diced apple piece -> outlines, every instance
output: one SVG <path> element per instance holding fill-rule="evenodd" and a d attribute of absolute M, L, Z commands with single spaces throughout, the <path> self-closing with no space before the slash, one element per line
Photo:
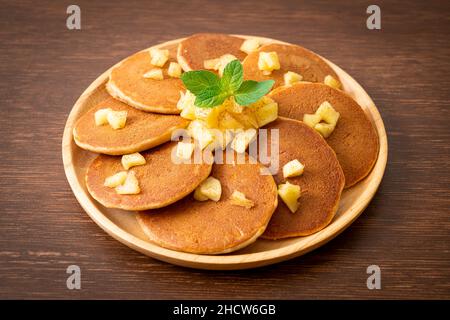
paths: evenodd
<path fill-rule="evenodd" d="M 196 119 L 195 115 L 195 111 L 196 107 L 193 105 L 189 106 L 188 106 L 183 109 L 180 114 L 181 117 L 189 120 L 193 120 Z"/>
<path fill-rule="evenodd" d="M 233 205 L 241 206 L 244 207 L 248 209 L 252 208 L 254 206 L 254 202 L 251 200 L 246 198 L 245 194 L 236 190 L 234 190 L 230 198 Z"/>
<path fill-rule="evenodd" d="M 236 151 L 236 152 L 241 153 L 245 152 L 248 146 L 256 137 L 257 133 L 255 129 L 249 129 L 244 131 L 237 133 L 233 140 L 231 144 L 231 148 Z"/>
<path fill-rule="evenodd" d="M 225 111 L 226 112 L 222 112 L 220 116 L 219 115 L 218 124 L 219 128 L 223 130 L 230 129 L 236 130 L 239 129 L 243 129 L 244 127 L 242 123 L 241 123 L 232 116 L 229 112 Z"/>
<path fill-rule="evenodd" d="M 229 97 L 223 104 L 224 110 L 228 111 L 232 113 L 242 113 L 244 110 L 244 106 L 239 105 L 235 100 L 234 97 Z"/>
<path fill-rule="evenodd" d="M 280 69 L 280 64 L 278 56 L 276 52 L 260 52 L 259 55 L 258 62 L 258 66 L 259 70 L 267 72 L 266 73 L 266 75 L 274 70 L 276 70 Z"/>
<path fill-rule="evenodd" d="M 331 75 L 327 75 L 324 79 L 324 84 L 328 85 L 329 86 L 336 89 L 340 89 L 341 87 L 341 83 L 336 79 L 332 76 Z"/>
<path fill-rule="evenodd" d="M 195 100 L 195 95 L 194 95 L 189 91 L 184 92 L 186 93 L 180 92 L 180 98 L 177 103 L 177 109 L 182 110 L 180 114 L 180 116 L 184 118 L 189 120 L 193 120 L 196 118 L 195 113 L 196 108 L 194 104 Z"/>
<path fill-rule="evenodd" d="M 136 177 L 135 172 L 131 171 L 129 171 L 126 178 L 124 183 L 123 184 L 116 187 L 115 188 L 116 193 L 124 195 L 129 194 L 136 194 L 140 193 L 140 190 L 139 183 Z"/>
<path fill-rule="evenodd" d="M 284 183 L 286 184 L 282 184 L 278 185 L 278 193 L 280 197 L 287 206 L 292 213 L 296 212 L 299 206 L 298 199 L 300 198 L 301 192 L 300 186 L 292 184 L 288 182 Z"/>
<path fill-rule="evenodd" d="M 201 135 L 203 130 L 207 129 L 207 128 L 204 122 L 201 120 L 196 119 L 189 124 L 187 128 L 189 135 L 194 138 L 199 135 Z"/>
<path fill-rule="evenodd" d="M 244 126 L 244 129 L 254 128 L 258 128 L 258 122 L 255 114 L 252 109 L 248 111 L 244 111 L 243 113 L 239 114 L 235 114 L 232 116 Z"/>
<path fill-rule="evenodd" d="M 124 183 L 127 177 L 127 172 L 125 171 L 121 171 L 111 176 L 106 178 L 104 182 L 104 186 L 112 188 L 114 188 Z"/>
<path fill-rule="evenodd" d="M 197 187 L 194 192 L 194 199 L 198 201 L 207 201 L 209 199 L 206 195 L 205 196 L 202 192 L 200 187 Z"/>
<path fill-rule="evenodd" d="M 194 94 L 193 94 L 188 90 L 185 91 L 187 92 L 180 91 L 180 98 L 177 103 L 177 109 L 182 110 L 188 106 L 193 106 L 196 98 Z"/>
<path fill-rule="evenodd" d="M 126 122 L 127 118 L 127 111 L 109 111 L 107 114 L 107 119 L 110 126 L 114 129 L 120 129 L 124 127 L 125 127 Z"/>
<path fill-rule="evenodd" d="M 245 129 L 252 128 L 258 128 L 258 123 L 257 118 L 255 112 L 256 109 L 255 104 L 251 104 L 247 106 L 246 106 L 241 113 L 233 113 L 232 116 L 239 122 L 243 125 Z"/>
<path fill-rule="evenodd" d="M 200 120 L 193 120 L 189 125 L 187 129 L 191 137 L 195 139 L 202 151 L 208 144 L 210 144 L 213 140 L 213 136 L 211 132 L 206 126 L 204 122 Z"/>
<path fill-rule="evenodd" d="M 150 70 L 143 75 L 144 78 L 148 79 L 159 80 L 163 80 L 164 78 L 163 74 L 162 69 L 155 68 Z"/>
<path fill-rule="evenodd" d="M 278 117 L 278 105 L 275 101 L 270 98 L 266 97 L 264 97 L 262 103 L 262 104 L 256 106 L 255 114 L 257 122 L 259 127 L 262 127 L 267 124 L 271 122 L 276 120 Z"/>
<path fill-rule="evenodd" d="M 335 128 L 335 125 L 331 124 L 323 123 L 319 123 L 314 126 L 314 129 L 320 133 L 324 138 L 327 138 L 331 135 Z"/>
<path fill-rule="evenodd" d="M 307 125 L 312 128 L 321 121 L 321 119 L 320 115 L 316 114 L 304 114 L 303 118 L 303 122 Z"/>
<path fill-rule="evenodd" d="M 199 201 L 205 201 L 209 199 L 215 201 L 215 202 L 219 201 L 221 196 L 222 190 L 221 185 L 219 180 L 211 176 L 210 176 L 197 187 L 194 193 L 194 198 Z"/>
<path fill-rule="evenodd" d="M 204 67 L 205 69 L 219 71 L 220 69 L 224 70 L 222 69 L 230 62 L 237 59 L 234 55 L 228 54 L 226 54 L 218 58 L 206 60 L 204 62 Z"/>
<path fill-rule="evenodd" d="M 205 60 L 204 63 L 204 68 L 208 70 L 218 70 L 220 61 L 220 58 L 215 58 L 217 59 L 213 59 Z"/>
<path fill-rule="evenodd" d="M 289 71 L 284 74 L 284 82 L 286 86 L 290 86 L 295 83 L 298 82 L 300 82 L 303 78 L 300 74 L 293 72 Z"/>
<path fill-rule="evenodd" d="M 192 154 L 194 150 L 194 143 L 178 142 L 176 152 L 176 156 L 180 159 L 187 160 L 191 159 Z"/>
<path fill-rule="evenodd" d="M 100 126 L 108 123 L 107 114 L 111 111 L 113 110 L 110 108 L 103 108 L 105 109 L 100 109 L 96 111 L 94 117 L 96 126 Z"/>
<path fill-rule="evenodd" d="M 155 66 L 159 67 L 163 67 L 166 62 L 168 61 L 169 57 L 169 50 L 166 49 L 164 50 L 154 48 L 150 50 L 151 61 L 150 63 Z"/>
<path fill-rule="evenodd" d="M 127 170 L 132 167 L 146 164 L 146 161 L 144 157 L 138 152 L 130 154 L 124 155 L 123 155 L 121 159 L 122 166 Z"/>
<path fill-rule="evenodd" d="M 174 62 L 170 62 L 168 69 L 168 75 L 175 78 L 180 78 L 182 73 L 182 69 L 180 65 L 178 63 Z"/>
<path fill-rule="evenodd" d="M 324 101 L 319 107 L 314 114 L 304 114 L 303 121 L 304 123 L 313 128 L 318 132 L 325 138 L 329 137 L 334 130 L 335 127 L 340 116 L 339 112 L 336 111 L 328 101 Z"/>
<path fill-rule="evenodd" d="M 285 178 L 298 176 L 303 174 L 304 169 L 304 165 L 297 159 L 295 159 L 287 163 L 283 166 L 283 177 Z"/>
<path fill-rule="evenodd" d="M 237 103 L 233 103 L 228 110 L 233 113 L 239 114 L 243 112 L 244 110 L 244 106 L 242 106 Z"/>
<path fill-rule="evenodd" d="M 213 108 L 207 108 L 195 107 L 195 115 L 196 119 L 198 119 L 203 120 L 207 128 L 217 128 L 218 126 L 218 118 L 220 114 L 223 109 L 222 106 L 217 106 Z"/>
<path fill-rule="evenodd" d="M 213 131 L 214 139 L 212 143 L 208 146 L 213 150 L 218 149 L 225 150 L 229 143 L 231 143 L 233 139 L 233 135 L 231 131 L 232 130 L 226 130 L 222 131 L 218 129 L 214 130 Z"/>
<path fill-rule="evenodd" d="M 225 55 L 215 59 L 204 60 L 204 67 L 205 69 L 218 71 L 219 75 L 221 76 L 223 75 L 223 71 L 227 64 L 232 61 L 238 59 L 233 55 L 229 54 L 225 54 Z"/>
<path fill-rule="evenodd" d="M 322 120 L 326 122 L 328 124 L 336 125 L 340 115 L 333 107 L 328 101 L 324 101 L 319 107 L 316 112 L 316 114 L 319 114 Z"/>
<path fill-rule="evenodd" d="M 259 48 L 261 44 L 259 40 L 255 38 L 251 38 L 246 40 L 241 44 L 240 50 L 248 54 L 255 51 Z"/>
<path fill-rule="evenodd" d="M 213 139 L 212 134 L 207 131 L 205 131 L 203 135 L 199 137 L 196 138 L 196 142 L 197 141 L 200 148 L 202 150 L 207 146 L 213 141 Z"/>
<path fill-rule="evenodd" d="M 204 108 L 196 107 L 194 111 L 196 119 L 198 119 L 205 120 L 209 115 L 213 109 L 214 108 Z"/>

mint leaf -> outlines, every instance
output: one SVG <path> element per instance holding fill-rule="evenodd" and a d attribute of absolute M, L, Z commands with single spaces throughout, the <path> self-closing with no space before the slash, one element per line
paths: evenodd
<path fill-rule="evenodd" d="M 224 69 L 222 78 L 220 80 L 222 91 L 227 92 L 231 95 L 232 94 L 239 89 L 243 81 L 243 69 L 242 65 L 239 60 L 234 60 L 229 62 Z"/>
<path fill-rule="evenodd" d="M 225 99 L 230 95 L 227 94 L 222 92 L 220 86 L 215 86 L 204 90 L 196 96 L 196 98 L 194 104 L 199 107 L 204 108 L 210 108 L 214 107 L 223 103 Z"/>
<path fill-rule="evenodd" d="M 183 73 L 181 77 L 182 81 L 186 88 L 196 96 L 205 90 L 215 86 L 220 86 L 220 78 L 215 74 L 209 71 L 203 70 L 199 70 L 195 71 L 191 71 Z"/>
<path fill-rule="evenodd" d="M 257 101 L 269 92 L 273 85 L 275 81 L 273 80 L 268 80 L 260 82 L 255 81 L 251 80 L 246 80 L 248 81 L 244 81 L 240 87 L 234 94 L 235 99 L 238 104 L 244 106 L 248 105 Z"/>
<path fill-rule="evenodd" d="M 225 66 L 222 78 L 220 78 L 215 74 L 209 71 L 204 70 L 200 70 L 185 72 L 181 77 L 186 88 L 196 96 L 195 105 L 204 108 L 212 108 L 223 103 L 227 97 L 233 96 L 240 105 L 245 106 L 255 102 L 269 92 L 275 81 L 270 80 L 259 82 L 251 80 L 243 81 L 243 68 L 240 60 L 233 60 Z"/>

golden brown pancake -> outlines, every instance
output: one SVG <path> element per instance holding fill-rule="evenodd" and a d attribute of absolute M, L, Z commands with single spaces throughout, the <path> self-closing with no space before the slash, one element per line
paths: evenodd
<path fill-rule="evenodd" d="M 222 55 L 229 54 L 233 55 L 241 61 L 245 58 L 246 54 L 239 50 L 244 40 L 244 39 L 237 37 L 224 34 L 202 33 L 198 34 L 195 34 L 181 41 L 178 47 L 178 53 L 177 55 L 179 64 L 181 65 L 184 71 L 204 69 L 204 60 L 215 59 L 221 57 Z"/>
<path fill-rule="evenodd" d="M 302 120 L 304 114 L 311 114 L 315 112 L 323 101 L 328 101 L 341 114 L 336 127 L 332 134 L 326 140 L 335 152 L 344 172 L 346 182 L 345 187 L 347 188 L 357 183 L 369 174 L 377 159 L 379 147 L 379 142 L 377 134 L 372 124 L 358 103 L 342 91 L 334 89 L 324 84 L 313 84 L 297 83 L 291 87 L 278 89 L 271 93 L 270 97 L 275 100 L 278 104 L 279 115 L 293 119 Z"/>
<path fill-rule="evenodd" d="M 278 185 L 287 181 L 300 186 L 302 192 L 299 201 L 299 209 L 293 214 L 280 198 L 278 207 L 273 215 L 265 232 L 261 237 L 269 239 L 276 239 L 299 236 L 305 236 L 316 232 L 322 229 L 330 223 L 336 212 L 344 185 L 344 175 L 334 152 L 317 132 L 299 121 L 280 117 L 280 118 L 266 126 L 270 139 L 270 129 L 279 129 L 279 172 L 273 177 Z M 304 172 L 301 176 L 284 179 L 282 171 L 283 165 L 297 158 L 305 167 Z"/>
<path fill-rule="evenodd" d="M 136 53 L 125 60 L 112 70 L 106 87 L 108 91 L 113 97 L 122 101 L 140 110 L 159 113 L 174 114 L 180 113 L 176 106 L 180 96 L 180 92 L 185 90 L 183 85 L 181 79 L 171 77 L 166 73 L 170 62 L 176 62 L 176 46 L 173 45 L 162 49 L 169 49 L 170 57 L 163 67 L 164 80 L 147 79 L 142 75 L 154 68 L 158 68 L 151 65 L 151 58 L 148 50 Z"/>
<path fill-rule="evenodd" d="M 320 57 L 314 53 L 302 47 L 296 45 L 274 44 L 263 45 L 258 51 L 253 52 L 246 57 L 243 62 L 244 74 L 245 79 L 260 81 L 271 79 L 275 80 L 274 88 L 284 85 L 284 74 L 289 71 L 298 73 L 303 76 L 303 81 L 312 82 L 323 82 L 326 76 L 330 75 L 339 81 L 339 78 L 330 66 Z M 258 67 L 259 52 L 271 52 L 276 51 L 280 62 L 280 69 L 272 71 L 271 75 L 264 75 Z"/>
<path fill-rule="evenodd" d="M 197 164 L 174 164 L 171 159 L 171 155 L 172 149 L 176 147 L 176 142 L 171 142 L 142 153 L 146 160 L 146 164 L 130 168 L 130 171 L 134 171 L 139 182 L 141 193 L 134 195 L 120 195 L 115 192 L 115 189 L 104 186 L 104 182 L 106 178 L 124 170 L 121 164 L 121 157 L 102 155 L 98 156 L 91 164 L 88 169 L 86 175 L 86 185 L 92 197 L 106 207 L 113 208 L 118 208 L 128 210 L 143 210 L 163 207 L 175 202 L 192 192 L 202 181 L 208 177 L 211 171 L 212 165 L 207 163 Z"/>
<path fill-rule="evenodd" d="M 185 128 L 189 122 L 177 115 L 166 115 L 146 112 L 138 110 L 110 97 L 109 97 L 85 113 L 76 123 L 73 132 L 74 139 L 77 145 L 84 149 L 94 152 L 112 155 L 122 155 L 142 151 L 153 147 L 168 141 L 171 139 L 171 133 L 175 130 L 181 128 Z M 96 126 L 94 115 L 96 111 L 105 108 L 110 108 L 115 111 L 127 111 L 127 120 L 124 128 L 116 130 L 112 129 L 108 124 L 100 126 Z"/>
<path fill-rule="evenodd" d="M 194 200 L 192 194 L 178 202 L 164 208 L 139 213 L 138 219 L 150 241 L 164 247 L 175 250 L 200 254 L 215 254 L 226 253 L 240 249 L 255 241 L 264 231 L 277 205 L 277 195 L 276 186 L 271 175 L 260 175 L 261 164 L 243 164 L 214 164 L 211 175 L 219 180 L 222 186 L 222 192 L 221 199 L 217 202 L 208 200 L 203 202 Z M 247 198 L 255 202 L 255 206 L 249 209 L 231 204 L 229 197 L 235 189 L 244 193 Z"/>

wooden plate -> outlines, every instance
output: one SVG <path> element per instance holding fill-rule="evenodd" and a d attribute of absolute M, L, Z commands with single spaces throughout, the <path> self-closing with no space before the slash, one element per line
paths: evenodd
<path fill-rule="evenodd" d="M 375 126 L 380 140 L 380 148 L 377 161 L 370 175 L 353 187 L 343 192 L 338 212 L 332 222 L 321 231 L 309 236 L 274 241 L 259 239 L 253 244 L 239 251 L 224 255 L 201 255 L 179 252 L 160 247 L 147 241 L 146 237 L 137 222 L 135 213 L 119 210 L 105 208 L 94 200 L 87 191 L 84 180 L 86 168 L 90 162 L 96 155 L 77 147 L 73 141 L 72 130 L 77 119 L 90 108 L 102 100 L 108 95 L 104 88 L 111 68 L 98 77 L 83 93 L 72 108 L 66 124 L 62 144 L 63 159 L 65 172 L 70 185 L 78 201 L 93 221 L 114 238 L 131 248 L 154 258 L 178 265 L 194 268 L 224 270 L 253 268 L 271 264 L 302 255 L 330 241 L 352 223 L 364 210 L 374 195 L 383 177 L 387 160 L 387 138 L 383 122 L 377 109 L 370 97 L 356 81 L 339 67 L 328 61 L 340 78 L 344 88 L 362 107 Z M 155 46 L 160 47 L 176 44 L 183 39 L 178 39 Z M 266 38 L 259 38 L 265 42 L 282 42 Z"/>

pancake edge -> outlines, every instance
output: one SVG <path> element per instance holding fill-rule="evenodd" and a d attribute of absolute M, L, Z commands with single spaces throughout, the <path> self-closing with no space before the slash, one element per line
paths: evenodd
<path fill-rule="evenodd" d="M 182 56 L 182 42 L 192 36 L 194 35 L 192 35 L 180 41 L 177 48 L 177 60 L 180 65 L 185 72 L 192 71 L 194 70 L 189 64 L 186 59 Z M 237 38 L 242 39 L 245 41 L 247 38 L 237 35 L 231 34 L 224 34 L 226 33 L 222 34 L 230 37 L 234 37 Z M 245 58 L 241 61 L 242 63 L 244 59 L 245 61 L 246 56 Z"/>
<path fill-rule="evenodd" d="M 347 92 L 343 90 L 330 87 L 331 89 L 340 93 L 344 95 L 348 98 L 354 101 L 362 111 L 369 122 L 373 131 L 378 139 L 376 139 L 377 147 L 376 156 L 370 166 L 368 166 L 367 172 L 356 179 L 350 183 L 347 182 L 347 178 L 345 181 L 344 189 L 348 189 L 354 186 L 366 178 L 371 172 L 375 166 L 379 156 L 380 150 L 380 138 L 376 129 L 375 124 L 371 121 L 369 116 L 365 109 Z M 316 82 L 316 83 L 304 81 L 301 81 L 297 83 L 290 86 L 280 86 L 274 89 L 268 93 L 268 96 L 272 98 L 274 94 L 276 94 L 297 84 L 310 84 L 315 85 L 328 86 L 323 83 Z M 279 116 L 278 118 L 284 118 L 298 121 L 303 122 L 302 120 L 292 118 L 284 117 Z M 324 139 L 330 147 L 331 147 L 328 143 L 326 138 Z"/>
<path fill-rule="evenodd" d="M 109 155 L 114 155 L 114 156 L 127 154 L 144 151 L 160 145 L 167 142 L 171 140 L 172 132 L 178 129 L 182 129 L 187 127 L 188 123 L 185 125 L 179 126 L 175 126 L 171 127 L 161 135 L 155 138 L 148 139 L 138 143 L 125 147 L 116 148 L 98 147 L 93 146 L 87 143 L 81 142 L 78 137 L 76 130 L 76 124 L 74 127 L 72 132 L 74 140 L 78 147 L 91 152 Z"/>
<path fill-rule="evenodd" d="M 233 247 L 225 249 L 226 250 L 215 252 L 217 251 L 186 251 L 180 250 L 170 246 L 166 246 L 159 242 L 153 237 L 151 232 L 147 225 L 143 221 L 141 217 L 144 213 L 138 212 L 136 216 L 138 223 L 141 227 L 147 237 L 147 240 L 154 244 L 164 248 L 179 252 L 184 252 L 193 254 L 212 255 L 217 255 L 230 253 L 241 249 L 253 243 L 263 234 L 267 227 L 269 222 L 264 226 L 258 229 L 256 233 L 249 239 Z"/>
<path fill-rule="evenodd" d="M 181 55 L 182 47 L 181 41 L 178 45 L 177 50 L 177 60 L 179 64 L 182 68 L 184 72 L 192 71 L 193 70 L 189 65 L 185 58 Z"/>
<path fill-rule="evenodd" d="M 323 226 L 311 230 L 307 232 L 293 233 L 284 236 L 278 237 L 275 236 L 273 237 L 261 235 L 261 239 L 272 240 L 277 240 L 310 235 L 320 231 L 327 227 L 331 222 L 335 216 L 339 208 L 340 201 L 342 196 L 342 193 L 345 188 L 345 176 L 342 168 L 337 158 L 335 151 L 330 147 L 326 141 L 319 133 L 314 130 L 314 131 L 320 138 L 324 140 L 328 148 L 332 151 L 335 156 L 343 178 L 340 188 L 339 194 L 335 203 L 335 204 L 331 210 L 330 218 L 326 222 Z M 295 119 L 280 116 L 276 119 L 286 120 L 294 122 L 299 122 L 304 124 L 302 121 Z M 298 213 L 293 213 L 296 214 Z"/>
<path fill-rule="evenodd" d="M 140 212 L 137 213 L 136 218 L 139 224 L 150 242 L 164 248 L 172 250 L 179 252 L 183 252 L 195 254 L 214 255 L 224 254 L 233 252 L 241 249 L 255 242 L 265 231 L 272 217 L 278 206 L 278 199 L 277 186 L 273 177 L 271 175 L 274 188 L 275 195 L 275 199 L 272 212 L 267 220 L 262 227 L 257 230 L 253 236 L 246 240 L 233 247 L 227 248 L 221 251 L 183 251 L 173 247 L 164 245 L 160 242 L 158 242 L 151 232 L 147 225 L 144 224 L 141 217 L 144 213 Z"/>
<path fill-rule="evenodd" d="M 133 107 L 142 111 L 158 113 L 167 114 L 179 114 L 182 110 L 176 110 L 162 106 L 149 106 L 135 100 L 129 97 L 122 92 L 114 83 L 111 79 L 111 77 L 109 77 L 108 81 L 105 86 L 107 91 L 112 97 L 125 103 Z"/>
<path fill-rule="evenodd" d="M 314 229 L 313 230 L 308 232 L 292 233 L 287 235 L 281 236 L 273 236 L 273 237 L 261 235 L 261 238 L 266 240 L 270 240 L 274 241 L 282 239 L 286 239 L 290 238 L 308 236 L 314 234 L 324 229 L 331 223 L 335 216 L 337 211 L 338 211 L 342 192 L 344 189 L 344 183 L 341 188 L 340 194 L 338 200 L 332 209 L 332 214 L 330 215 L 330 219 L 321 227 Z"/>
<path fill-rule="evenodd" d="M 158 209 L 164 207 L 165 207 L 178 201 L 185 197 L 194 191 L 197 186 L 207 178 L 210 174 L 212 170 L 212 163 L 209 167 L 208 173 L 201 179 L 199 183 L 186 189 L 187 191 L 179 194 L 178 196 L 171 199 L 167 201 L 145 206 L 137 207 L 132 207 L 124 205 L 120 205 L 116 206 L 110 204 L 104 203 L 104 201 L 99 199 L 99 198 L 93 190 L 91 190 L 87 181 L 89 171 L 93 162 L 99 157 L 94 158 L 88 167 L 85 174 L 85 184 L 87 189 L 89 193 L 95 200 L 106 208 L 127 210 L 128 211 L 142 211 L 154 209 Z"/>

